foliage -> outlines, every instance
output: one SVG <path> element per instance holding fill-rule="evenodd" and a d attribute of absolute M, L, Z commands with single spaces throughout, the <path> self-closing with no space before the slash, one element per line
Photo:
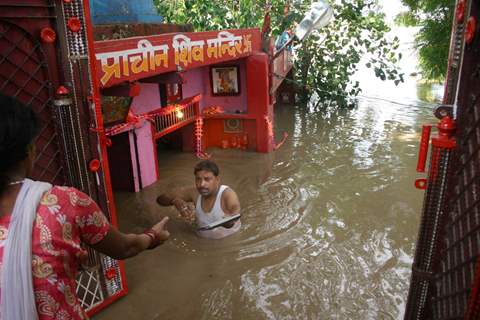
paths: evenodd
<path fill-rule="evenodd" d="M 393 80 L 397 84 L 403 81 L 403 74 L 398 73 L 395 65 L 402 57 L 401 53 L 397 52 L 399 41 L 396 37 L 390 42 L 385 37 L 385 33 L 390 30 L 384 21 L 384 15 L 378 12 L 376 1 L 358 1 L 342 0 L 332 5 L 335 13 L 335 18 L 321 34 L 314 34 L 302 44 L 299 53 L 298 69 L 300 74 L 300 81 L 307 84 L 308 88 L 314 88 L 315 93 L 319 96 L 320 100 L 334 101 L 341 106 L 360 93 L 359 82 L 352 83 L 348 81 L 357 70 L 358 65 L 363 57 L 368 57 L 367 67 L 371 68 L 377 77 L 383 80 Z M 350 99 L 345 99 L 341 96 L 345 92 Z M 303 96 L 309 94 L 304 91 Z"/>
<path fill-rule="evenodd" d="M 424 78 L 430 80 L 443 80 L 446 74 L 452 23 L 455 1 L 451 0 L 402 0 L 403 4 L 408 6 L 409 10 L 398 15 L 396 21 L 407 26 L 416 26 L 420 28 L 416 36 L 415 42 L 415 46 L 418 51 L 421 71 Z"/>
<path fill-rule="evenodd" d="M 256 27 L 261 27 L 265 13 L 266 0 L 227 0 L 220 2 L 208 0 L 174 0 L 168 1 L 154 0 L 159 13 L 170 23 L 183 24 L 189 24 L 193 26 L 194 30 L 199 31 Z M 278 26 L 283 18 L 282 14 L 284 5 L 289 0 L 274 0 L 270 2 L 271 8 L 272 26 Z"/>
<path fill-rule="evenodd" d="M 362 57 L 369 56 L 367 66 L 373 70 L 376 76 L 383 80 L 392 80 L 397 84 L 403 80 L 403 74 L 397 73 L 396 64 L 402 57 L 397 51 L 399 43 L 397 37 L 391 41 L 384 38 L 389 29 L 384 20 L 384 16 L 380 11 L 376 0 L 336 0 L 332 5 L 335 17 L 328 26 L 312 34 L 296 47 L 295 66 L 295 78 L 302 100 L 306 102 L 312 96 L 321 101 L 332 101 L 341 106 L 347 105 L 360 93 L 359 83 L 351 83 L 350 79 L 357 69 Z M 221 29 L 255 27 L 262 27 L 267 0 L 223 0 L 222 5 L 210 0 L 183 0 L 167 1 L 155 0 L 160 13 L 169 23 L 191 24 L 195 31 Z M 272 34 L 277 35 L 289 27 L 294 27 L 293 21 L 299 22 L 309 8 L 311 0 L 269 0 Z M 284 8 L 287 3 L 290 8 L 287 16 L 284 12 Z"/>

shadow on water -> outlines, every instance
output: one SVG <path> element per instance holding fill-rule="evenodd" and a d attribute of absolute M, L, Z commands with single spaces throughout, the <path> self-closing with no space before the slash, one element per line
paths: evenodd
<path fill-rule="evenodd" d="M 275 111 L 278 134 L 286 130 L 290 137 L 279 150 L 268 155 L 234 150 L 208 150 L 221 168 L 222 181 L 237 191 L 242 204 L 242 230 L 229 238 L 217 241 L 196 238 L 191 227 L 178 219 L 172 208 L 159 208 L 155 203 L 156 195 L 173 187 L 193 184 L 193 167 L 197 160 L 192 154 L 163 151 L 159 156 L 159 170 L 161 181 L 137 194 L 115 193 L 121 230 L 138 232 L 167 214 L 172 217 L 169 226 L 172 236 L 171 240 L 161 248 L 126 261 L 129 295 L 99 314 L 95 319 L 392 319 L 401 319 L 405 304 L 423 193 L 413 188 L 420 124 L 434 121 L 428 106 L 405 106 L 372 99 L 362 99 L 356 109 L 340 109 L 308 110 L 299 106 L 278 106 Z"/>

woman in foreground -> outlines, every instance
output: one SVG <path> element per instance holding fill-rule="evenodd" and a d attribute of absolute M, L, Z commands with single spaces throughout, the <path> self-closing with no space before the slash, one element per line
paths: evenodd
<path fill-rule="evenodd" d="M 0 285 L 0 318 L 4 320 L 35 319 L 88 319 L 87 315 L 81 307 L 75 293 L 76 288 L 75 279 L 77 271 L 86 254 L 82 246 L 86 245 L 115 259 L 125 259 L 134 256 L 147 249 L 153 249 L 168 239 L 169 233 L 165 228 L 167 217 L 142 234 L 124 234 L 111 226 L 95 202 L 88 196 L 75 188 L 51 185 L 47 183 L 28 179 L 35 157 L 34 141 L 40 129 L 40 123 L 35 113 L 29 108 L 12 98 L 0 94 Z"/>

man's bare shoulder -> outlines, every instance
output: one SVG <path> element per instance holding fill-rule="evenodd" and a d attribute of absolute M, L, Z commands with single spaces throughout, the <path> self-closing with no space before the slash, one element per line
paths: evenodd
<path fill-rule="evenodd" d="M 224 190 L 223 194 L 228 195 L 236 195 L 236 193 L 231 187 L 227 186 L 228 187 Z"/>
<path fill-rule="evenodd" d="M 226 204 L 231 206 L 233 205 L 235 206 L 240 204 L 239 199 L 237 194 L 232 188 L 228 187 L 223 193 L 222 195 L 222 199 Z"/>

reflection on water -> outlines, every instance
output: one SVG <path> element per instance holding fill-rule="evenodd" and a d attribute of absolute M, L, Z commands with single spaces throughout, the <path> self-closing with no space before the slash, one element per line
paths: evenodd
<path fill-rule="evenodd" d="M 422 83 L 417 85 L 417 95 L 420 100 L 434 103 L 438 103 L 441 102 L 443 95 L 443 85 L 438 83 Z"/>
<path fill-rule="evenodd" d="M 404 310 L 423 194 L 413 187 L 421 123 L 433 121 L 430 107 L 409 107 L 372 99 L 362 99 L 358 107 L 351 110 L 306 110 L 301 107 L 284 106 L 276 108 L 276 124 L 278 132 L 287 131 L 290 135 L 286 143 L 273 154 L 261 154 L 231 150 L 209 150 L 220 166 L 222 181 L 237 191 L 242 204 L 243 230 L 229 238 L 216 241 L 196 238 L 190 227 L 179 220 L 172 208 L 157 208 L 154 196 L 172 187 L 193 183 L 192 167 L 197 161 L 192 154 L 162 152 L 159 156 L 161 181 L 138 194 L 116 193 L 120 227 L 126 231 L 140 231 L 164 215 L 173 217 L 168 226 L 173 238 L 159 250 L 146 253 L 126 262 L 130 294 L 98 315 L 96 319 L 401 319 Z"/>

